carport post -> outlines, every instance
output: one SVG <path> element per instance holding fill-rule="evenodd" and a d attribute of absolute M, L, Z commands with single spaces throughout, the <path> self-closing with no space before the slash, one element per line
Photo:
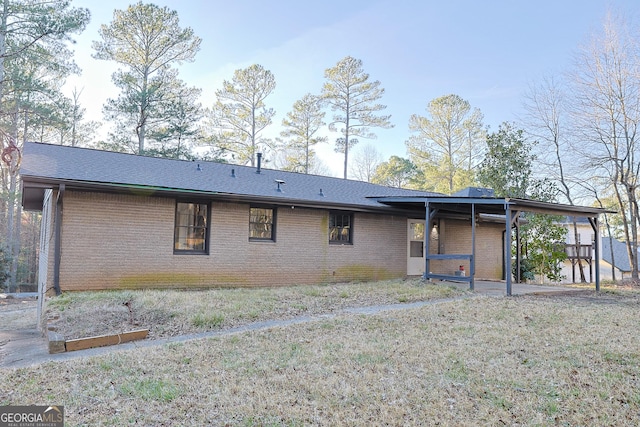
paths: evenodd
<path fill-rule="evenodd" d="M 431 215 L 429 203 L 427 199 L 425 202 L 425 221 L 424 234 L 425 244 L 424 242 L 425 267 L 424 278 L 427 279 L 429 278 L 430 270 L 429 252 L 430 240 L 431 233 L 430 230 L 431 225 L 430 224 Z"/>
<path fill-rule="evenodd" d="M 475 272 L 475 252 L 476 246 L 475 242 L 476 232 L 475 206 L 473 202 L 471 205 L 472 236 L 471 241 L 472 246 L 470 264 L 469 272 L 470 276 L 470 290 L 473 291 L 475 286 L 474 282 Z"/>
<path fill-rule="evenodd" d="M 594 240 L 595 250 L 595 280 L 596 292 L 600 292 L 600 245 L 599 222 L 599 218 L 598 216 L 588 219 L 593 229 L 595 238 Z"/>
<path fill-rule="evenodd" d="M 505 274 L 506 284 L 506 290 L 507 296 L 512 296 L 512 282 L 511 278 L 512 274 L 511 243 L 511 227 L 512 223 L 511 214 L 511 210 L 508 201 L 505 205 L 505 245 L 504 252 L 506 268 Z"/>

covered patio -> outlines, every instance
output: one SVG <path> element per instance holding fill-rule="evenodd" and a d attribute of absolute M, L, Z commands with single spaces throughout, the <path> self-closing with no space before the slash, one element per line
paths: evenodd
<path fill-rule="evenodd" d="M 476 255 L 476 246 L 475 241 L 477 220 L 481 218 L 504 222 L 505 229 L 513 232 L 505 232 L 503 247 L 504 261 L 504 284 L 507 297 L 514 294 L 512 272 L 515 261 L 517 276 L 520 274 L 520 224 L 522 211 L 544 214 L 582 217 L 587 218 L 593 230 L 595 238 L 594 256 L 596 260 L 600 260 L 599 215 L 606 211 L 600 208 L 567 205 L 512 198 L 442 196 L 444 197 L 382 197 L 376 199 L 381 203 L 411 211 L 421 212 L 429 230 L 437 218 L 462 218 L 471 222 L 471 251 L 467 253 L 430 253 L 429 244 L 425 244 L 425 267 L 424 278 L 468 283 L 470 290 L 475 289 Z M 430 272 L 430 263 L 436 260 L 459 260 L 468 262 L 470 267 L 468 276 L 455 276 Z M 595 262 L 595 290 L 600 291 L 600 269 L 599 262 Z M 514 260 L 511 253 L 511 246 L 514 239 L 517 249 Z M 520 276 L 515 278 L 515 283 L 521 283 Z"/>

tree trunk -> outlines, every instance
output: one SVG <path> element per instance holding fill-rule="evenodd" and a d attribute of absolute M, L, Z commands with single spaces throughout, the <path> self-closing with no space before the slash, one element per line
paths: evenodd
<path fill-rule="evenodd" d="M 574 215 L 572 218 L 573 222 L 574 238 L 574 242 L 577 258 L 579 268 L 580 280 L 581 283 L 586 283 L 586 279 L 585 275 L 584 268 L 580 254 L 580 237 L 578 231 L 576 218 Z"/>
<path fill-rule="evenodd" d="M 16 202 L 15 233 L 12 248 L 11 282 L 10 289 L 14 292 L 18 292 L 18 272 L 19 260 L 21 248 L 21 235 L 22 213 L 22 207 L 20 202 Z M 17 172 L 15 175 L 17 176 Z"/>
<path fill-rule="evenodd" d="M 349 122 L 350 106 L 347 102 L 346 110 L 345 119 L 346 117 L 345 124 L 345 145 L 344 150 L 345 148 L 344 154 L 345 152 L 344 161 L 344 168 L 343 179 L 347 179 L 348 175 L 348 160 L 349 138 Z"/>
<path fill-rule="evenodd" d="M 639 277 L 638 272 L 638 233 L 637 229 L 638 217 L 638 205 L 637 200 L 635 196 L 635 188 L 628 188 L 628 196 L 630 207 L 630 220 L 632 244 L 632 257 L 630 258 L 631 264 L 631 271 L 633 280 L 637 281 Z"/>
<path fill-rule="evenodd" d="M 255 167 L 256 145 L 256 128 L 255 124 L 256 120 L 256 113 L 255 102 L 252 107 L 252 118 L 251 141 L 251 148 L 250 152 L 251 162 L 251 167 Z"/>
<path fill-rule="evenodd" d="M 16 176 L 11 167 L 9 167 L 9 188 L 8 201 L 7 224 L 7 240 L 6 249 L 11 256 L 13 253 L 14 229 L 15 201 L 16 180 Z M 10 274 L 5 284 L 8 292 L 11 292 L 12 285 L 15 281 L 13 270 L 13 262 L 11 262 Z"/>

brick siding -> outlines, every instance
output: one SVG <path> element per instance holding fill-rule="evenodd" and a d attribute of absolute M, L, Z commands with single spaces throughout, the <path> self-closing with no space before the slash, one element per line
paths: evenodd
<path fill-rule="evenodd" d="M 352 245 L 331 245 L 328 240 L 329 210 L 277 206 L 276 225 L 276 241 L 249 241 L 249 204 L 213 201 L 211 205 L 210 250 L 208 255 L 174 254 L 173 247 L 176 200 L 169 198 L 73 191 L 68 190 L 64 196 L 60 284 L 63 291 L 153 287 L 200 288 L 224 286 L 262 286 L 340 282 L 358 280 L 380 280 L 405 276 L 407 261 L 407 217 L 354 212 Z M 476 229 L 476 278 L 500 279 L 502 274 L 502 225 L 482 223 Z M 471 230 L 468 221 L 443 220 L 444 233 L 439 245 L 448 253 L 471 253 Z M 459 261 L 434 263 L 432 270 L 450 275 L 459 268 Z M 53 278 L 53 244 L 51 243 L 47 278 L 51 289 Z M 437 243 L 431 241 L 431 250 L 437 250 Z M 468 273 L 468 262 L 463 262 Z"/>
<path fill-rule="evenodd" d="M 476 259 L 475 265 L 476 269 L 475 276 L 476 280 L 498 280 L 503 278 L 503 245 L 502 240 L 505 227 L 503 223 L 479 222 L 476 225 L 475 249 Z M 439 226 L 442 233 L 438 244 L 432 241 L 429 250 L 436 254 L 440 245 L 440 253 L 447 254 L 472 254 L 472 240 L 471 225 L 469 221 L 465 221 L 449 219 L 441 219 Z M 451 275 L 459 270 L 460 265 L 464 266 L 466 276 L 471 273 L 468 260 L 437 260 L 431 262 L 430 269 L 432 273 Z"/>
<path fill-rule="evenodd" d="M 64 195 L 61 267 L 61 289 L 67 290 L 155 287 L 190 287 L 279 285 L 379 279 L 402 277 L 406 274 L 406 217 L 360 213 L 354 213 L 353 245 L 333 245 L 328 242 L 328 210 L 282 207 L 277 207 L 276 241 L 249 241 L 249 204 L 211 202 L 210 255 L 173 254 L 175 205 L 177 201 L 167 198 L 68 191 Z"/>

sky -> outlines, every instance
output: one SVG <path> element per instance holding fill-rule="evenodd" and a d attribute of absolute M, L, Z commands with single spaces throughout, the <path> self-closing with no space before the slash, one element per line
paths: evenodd
<path fill-rule="evenodd" d="M 571 67 L 576 52 L 600 29 L 608 10 L 633 18 L 640 10 L 636 0 L 323 0 L 155 0 L 155 4 L 177 11 L 182 27 L 191 27 L 203 41 L 194 62 L 181 64 L 179 77 L 188 84 L 203 89 L 201 100 L 204 107 L 211 107 L 223 80 L 231 80 L 234 71 L 257 63 L 274 73 L 277 87 L 264 102 L 276 111 L 275 119 L 265 136 L 274 137 L 280 133 L 280 123 L 295 101 L 307 93 L 320 94 L 325 71 L 347 55 L 362 60 L 364 70 L 386 90 L 380 102 L 388 107 L 382 113 L 391 115 L 392 129 L 373 129 L 377 139 L 360 141 L 352 153 L 371 143 L 386 161 L 392 155 L 407 157 L 405 141 L 411 136 L 408 125 L 411 114 L 426 115 L 427 104 L 433 99 L 450 94 L 459 95 L 484 114 L 484 123 L 494 132 L 504 121 L 517 121 L 522 114 L 523 97 L 529 87 L 546 76 L 561 74 Z M 91 42 L 99 39 L 98 28 L 111 22 L 114 9 L 125 9 L 132 1 L 73 0 L 72 5 L 90 9 L 91 22 L 72 47 L 81 75 L 69 78 L 64 89 L 69 95 L 74 88 L 82 91 L 80 102 L 87 109 L 87 119 L 103 121 L 102 106 L 108 98 L 116 98 L 119 92 L 111 82 L 111 74 L 118 68 L 117 64 L 92 58 Z M 318 154 L 333 176 L 342 176 L 343 154 L 334 153 L 331 143 L 317 147 Z M 332 142 L 338 134 L 326 132 Z M 103 126 L 100 135 L 105 135 L 109 127 Z"/>

